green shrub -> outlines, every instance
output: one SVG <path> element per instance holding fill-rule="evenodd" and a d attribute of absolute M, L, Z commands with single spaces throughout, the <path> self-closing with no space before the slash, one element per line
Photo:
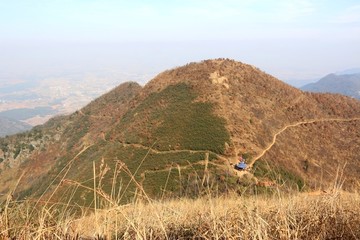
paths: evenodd
<path fill-rule="evenodd" d="M 229 134 L 225 126 L 226 124 L 225 120 L 217 116 L 213 113 L 214 104 L 209 102 L 194 102 L 197 96 L 191 89 L 191 87 L 183 83 L 169 86 L 160 92 L 152 94 L 133 110 L 126 113 L 121 122 L 117 130 L 127 129 L 124 134 L 126 143 L 140 143 L 150 145 L 156 141 L 155 149 L 164 150 L 179 149 L 202 150 L 209 150 L 218 153 L 224 153 L 225 142 L 229 142 Z"/>
<path fill-rule="evenodd" d="M 14 153 L 14 154 L 13 158 L 16 159 L 18 155 L 19 155 L 21 151 L 21 147 L 20 146 L 16 146 Z"/>

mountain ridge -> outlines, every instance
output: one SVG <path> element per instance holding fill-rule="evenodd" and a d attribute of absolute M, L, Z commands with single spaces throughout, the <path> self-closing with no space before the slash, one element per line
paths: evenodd
<path fill-rule="evenodd" d="M 311 83 L 301 87 L 302 90 L 314 92 L 320 92 L 337 93 L 341 94 L 355 98 L 360 99 L 360 73 L 342 74 L 341 75 L 333 73 L 334 74 L 329 74 L 318 81 L 314 83 Z"/>
<path fill-rule="evenodd" d="M 340 165 L 347 161 L 351 168 L 345 170 L 350 179 L 346 183 L 350 188 L 357 178 L 355 174 L 358 170 L 360 138 L 358 134 L 360 109 L 359 101 L 339 95 L 308 93 L 292 87 L 250 65 L 226 59 L 216 59 L 190 64 L 161 73 L 143 87 L 135 83 L 125 83 L 71 115 L 52 120 L 38 130 L 42 133 L 37 142 L 30 143 L 36 145 L 32 153 L 20 147 L 17 157 L 10 153 L 16 149 L 16 142 L 32 139 L 28 135 L 1 139 L 2 145 L 13 146 L 3 153 L 4 160 L 2 164 L 3 174 L 17 169 L 4 167 L 6 162 L 17 162 L 22 170 L 32 169 L 24 175 L 18 191 L 19 196 L 47 197 L 67 202 L 66 197 L 69 193 L 78 204 L 91 205 L 92 193 L 88 191 L 93 168 L 100 174 L 96 179 L 103 179 L 100 184 L 109 200 L 114 193 L 124 195 L 124 203 L 132 198 L 134 192 L 140 186 L 151 196 L 163 195 L 176 196 L 199 193 L 194 184 L 198 177 L 207 176 L 209 185 L 217 185 L 224 191 L 229 188 L 241 191 L 252 191 L 262 180 L 297 188 L 328 187 L 336 171 L 332 165 Z M 240 173 L 232 168 L 240 153 L 247 157 L 251 170 Z M 114 179 L 109 176 L 118 176 L 127 188 L 115 190 L 110 186 Z M 322 171 L 330 172 L 329 176 L 324 176 L 322 182 L 317 181 Z M 117 172 L 124 168 L 135 177 Z M 4 192 L 12 187 L 7 183 L 0 191 Z M 58 191 L 48 192 L 51 181 L 53 186 Z M 10 181 L 10 177 L 1 179 Z"/>

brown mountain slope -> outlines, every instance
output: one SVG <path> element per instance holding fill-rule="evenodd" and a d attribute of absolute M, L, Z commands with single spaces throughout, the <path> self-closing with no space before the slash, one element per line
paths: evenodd
<path fill-rule="evenodd" d="M 82 109 L 68 116 L 55 117 L 42 126 L 36 127 L 32 130 L 26 133 L 7 137 L 0 140 L 1 149 L 0 154 L 0 196 L 6 193 L 15 187 L 17 180 L 21 177 L 21 182 L 17 189 L 19 191 L 27 190 L 32 193 L 31 187 L 45 176 L 63 159 L 70 158 L 77 154 L 84 146 L 93 145 L 95 141 L 103 138 L 105 132 L 125 113 L 128 101 L 142 88 L 136 83 L 130 82 L 122 84 L 103 96 L 95 100 Z M 50 182 L 44 183 L 49 186 Z"/>
<path fill-rule="evenodd" d="M 252 66 L 227 59 L 218 59 L 194 63 L 161 73 L 142 88 L 134 83 L 123 84 L 113 91 L 96 100 L 70 116 L 52 120 L 40 129 L 42 133 L 40 144 L 36 145 L 32 151 L 17 147 L 20 143 L 31 144 L 33 132 L 1 140 L 4 147 L 2 166 L 3 171 L 0 176 L 3 185 L 2 192 L 10 188 L 15 176 L 20 176 L 19 168 L 25 172 L 18 191 L 22 197 L 27 195 L 39 197 L 44 194 L 58 200 L 68 201 L 64 196 L 71 196 L 73 202 L 88 205 L 92 205 L 93 167 L 95 163 L 101 193 L 110 203 L 115 195 L 129 197 L 141 186 L 152 197 L 166 194 L 179 196 L 197 192 L 193 180 L 209 175 L 208 184 L 222 184 L 226 187 L 237 188 L 247 184 L 266 182 L 301 187 L 305 184 L 312 187 L 329 187 L 338 168 L 348 163 L 344 170 L 348 186 L 356 184 L 358 179 L 359 163 L 359 133 L 360 101 L 338 95 L 310 94 L 291 87 Z M 231 165 L 237 162 L 237 154 L 244 154 L 252 168 L 242 173 L 236 172 Z M 234 182 L 240 176 L 240 186 Z M 20 149 L 16 155 L 11 153 Z M 114 187 L 115 179 L 119 180 Z M 128 173 L 134 175 L 133 180 Z"/>
<path fill-rule="evenodd" d="M 145 86 L 141 94 L 132 101 L 133 107 L 147 100 L 152 93 L 161 92 L 169 86 L 184 83 L 188 84 L 198 95 L 194 102 L 210 102 L 215 103 L 214 112 L 226 120 L 226 127 L 230 135 L 231 140 L 226 144 L 227 148 L 225 154 L 232 163 L 236 162 L 236 154 L 241 153 L 251 156 L 255 160 L 272 142 L 275 135 L 284 128 L 287 128 L 276 140 L 276 146 L 282 144 L 282 148 L 272 148 L 264 154 L 262 160 L 271 162 L 275 169 L 280 166 L 314 186 L 321 174 L 325 184 L 330 183 L 336 174 L 336 169 L 346 162 L 353 167 L 344 169 L 349 173 L 348 179 L 355 177 L 353 166 L 359 163 L 358 141 L 360 106 L 359 101 L 339 95 L 306 93 L 291 87 L 252 66 L 229 60 L 220 59 L 205 61 L 201 63 L 193 63 L 160 74 Z M 152 140 L 146 141 L 141 137 L 140 143 L 147 145 L 160 140 L 145 134 L 152 131 L 145 126 L 145 122 L 149 122 L 149 118 L 139 118 L 133 120 L 131 129 L 136 129 Z M 326 174 L 317 172 L 308 173 L 309 167 L 303 167 L 310 155 L 314 165 L 322 165 L 327 172 Z M 181 146 L 163 146 L 155 145 L 154 148 L 172 150 L 181 149 Z M 126 141 L 123 135 L 117 138 L 121 141 Z M 290 135 L 297 140 L 291 140 Z M 309 132 L 307 128 L 314 129 Z M 308 124 L 300 124 L 308 121 Z M 258 176 L 266 178 L 269 176 Z"/>
<path fill-rule="evenodd" d="M 232 138 L 232 144 L 237 150 L 242 152 L 251 151 L 256 153 L 262 150 L 271 140 L 277 129 L 287 125 L 309 119 L 317 119 L 337 117 L 344 118 L 358 117 L 360 113 L 359 101 L 338 95 L 313 94 L 305 93 L 289 86 L 271 76 L 260 71 L 252 66 L 229 60 L 207 60 L 200 64 L 194 63 L 165 72 L 159 75 L 145 86 L 139 97 L 133 100 L 132 104 L 135 105 L 145 100 L 152 92 L 159 92 L 168 86 L 180 83 L 189 84 L 199 95 L 195 101 L 210 101 L 216 103 L 215 109 L 216 114 L 226 119 L 228 129 Z"/>

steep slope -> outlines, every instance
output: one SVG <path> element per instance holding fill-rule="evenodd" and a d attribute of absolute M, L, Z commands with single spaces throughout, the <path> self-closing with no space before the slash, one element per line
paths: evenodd
<path fill-rule="evenodd" d="M 41 182 L 44 181 L 44 186 L 48 187 L 52 180 L 50 174 L 50 170 L 55 171 L 85 146 L 92 145 L 99 139 L 103 138 L 103 131 L 112 126 L 112 123 L 126 111 L 126 106 L 128 102 L 141 88 L 137 83 L 124 83 L 101 97 L 95 100 L 84 108 L 68 116 L 60 116 L 52 119 L 42 126 L 38 126 L 26 133 L 9 136 L 0 140 L 1 149 L 0 152 L 0 188 L 0 195 L 5 194 L 15 187 L 17 180 L 21 178 L 21 182 L 17 187 L 17 192 L 23 192 L 23 195 L 32 194 Z"/>
<path fill-rule="evenodd" d="M 353 74 L 341 74 L 343 75 L 330 74 L 324 77 L 318 81 L 314 83 L 308 84 L 300 88 L 303 90 L 313 92 L 332 93 L 337 93 L 356 98 L 360 100 L 360 73 L 355 73 Z"/>
<path fill-rule="evenodd" d="M 6 117 L 1 117 L 0 115 L 0 137 L 5 137 L 3 136 L 15 134 L 17 133 L 26 131 L 31 129 L 31 126 L 29 125 L 13 119 L 10 119 Z"/>
<path fill-rule="evenodd" d="M 12 187 L 10 177 L 20 176 L 19 168 L 25 172 L 16 191 L 20 197 L 28 196 L 52 202 L 74 202 L 82 206 L 94 206 L 94 188 L 101 204 L 112 204 L 130 201 L 135 194 L 154 197 L 173 196 L 190 196 L 200 194 L 203 186 L 215 188 L 223 192 L 229 188 L 242 190 L 243 186 L 269 182 L 290 187 L 329 187 L 339 167 L 348 164 L 344 171 L 347 186 L 351 187 L 358 180 L 360 144 L 360 101 L 339 95 L 306 93 L 291 87 L 250 65 L 226 59 L 217 59 L 190 64 L 161 73 L 142 88 L 134 83 L 123 84 L 70 116 L 52 120 L 39 129 L 43 132 L 38 143 L 32 151 L 20 149 L 16 157 L 11 154 L 19 142 L 32 143 L 30 135 L 17 136 L 2 140 L 2 144 L 10 147 L 4 148 L 3 172 L 0 176 L 3 185 L 2 192 Z M 239 153 L 245 155 L 252 169 L 241 173 L 232 169 Z"/>

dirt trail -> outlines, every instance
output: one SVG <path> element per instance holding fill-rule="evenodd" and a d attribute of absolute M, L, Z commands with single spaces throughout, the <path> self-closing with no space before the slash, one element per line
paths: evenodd
<path fill-rule="evenodd" d="M 234 161 L 234 157 L 227 157 L 223 156 L 211 151 L 207 150 L 190 150 L 186 149 L 178 150 L 170 150 L 160 151 L 144 145 L 140 144 L 135 144 L 133 143 L 129 144 L 123 143 L 123 146 L 128 147 L 133 147 L 140 148 L 148 150 L 153 153 L 159 154 L 178 153 L 184 152 L 193 153 L 203 153 L 207 154 L 211 153 L 216 155 L 218 159 L 225 161 L 225 166 L 221 166 L 226 168 L 227 170 L 232 172 L 239 177 L 240 177 L 246 174 L 251 174 L 249 170 L 243 171 L 238 171 L 233 168 Z M 299 122 L 291 124 L 285 126 L 281 129 L 274 135 L 271 143 L 258 155 L 253 159 L 251 163 L 248 163 L 248 169 L 251 169 L 254 163 L 258 160 L 268 152 L 276 142 L 278 135 L 290 128 L 305 124 L 309 124 L 317 122 L 348 122 L 358 120 L 360 120 L 360 116 L 356 118 L 337 118 L 317 119 L 313 119 Z M 201 164 L 205 165 L 209 164 L 219 165 L 207 161 L 203 161 L 196 164 Z M 163 169 L 157 171 L 168 171 L 169 168 Z M 190 166 L 188 165 L 183 167 L 185 168 Z"/>
<path fill-rule="evenodd" d="M 249 171 L 256 161 L 258 160 L 268 152 L 276 142 L 278 135 L 285 131 L 289 128 L 298 126 L 300 125 L 318 122 L 348 122 L 353 121 L 360 120 L 360 116 L 355 118 L 337 118 L 317 119 L 313 119 L 299 122 L 291 124 L 285 126 L 277 132 L 274 135 L 271 143 L 258 155 L 253 159 L 251 163 L 248 163 L 248 169 L 244 171 L 238 171 L 234 169 L 233 165 L 237 157 L 227 157 L 223 156 L 211 151 L 207 150 L 191 150 L 187 149 L 175 150 L 168 150 L 160 151 L 144 145 L 136 143 L 121 143 L 125 147 L 130 147 L 141 148 L 149 151 L 156 154 L 181 153 L 181 152 L 194 153 L 205 153 L 205 160 L 194 163 L 195 164 L 205 165 L 205 170 L 207 170 L 208 164 L 215 165 L 224 169 L 231 172 L 239 177 L 241 177 L 246 174 L 253 174 Z M 210 153 L 214 154 L 219 160 L 223 160 L 225 164 L 222 165 L 214 163 L 208 160 L 208 158 Z M 176 167 L 173 166 L 162 169 L 156 170 L 148 170 L 145 172 L 153 172 L 168 171 L 171 169 Z M 191 165 L 181 166 L 180 169 L 184 169 L 190 167 L 194 164 L 190 164 Z M 143 180 L 144 179 L 145 171 L 142 175 Z M 83 114 L 82 112 L 79 114 Z"/>
<path fill-rule="evenodd" d="M 353 121 L 360 120 L 360 117 L 356 117 L 358 118 L 338 118 L 318 119 L 313 119 L 305 121 L 303 121 L 287 125 L 284 127 L 274 135 L 271 143 L 258 155 L 253 159 L 251 163 L 248 164 L 248 167 L 251 168 L 255 162 L 261 158 L 267 151 L 269 151 L 276 142 L 277 136 L 288 129 L 289 128 L 294 127 L 305 124 L 309 124 L 319 122 L 348 122 Z"/>
<path fill-rule="evenodd" d="M 338 118 L 318 119 L 313 119 L 299 122 L 287 125 L 280 130 L 274 135 L 271 143 L 258 155 L 253 159 L 251 163 L 248 163 L 248 166 L 246 170 L 242 171 L 235 170 L 232 166 L 231 160 L 233 160 L 237 157 L 233 158 L 233 157 L 229 159 L 229 166 L 231 170 L 232 168 L 235 176 L 236 174 L 239 178 L 245 175 L 245 174 L 249 174 L 257 180 L 255 176 L 250 172 L 250 170 L 256 161 L 260 159 L 267 151 L 269 151 L 276 142 L 277 136 L 288 129 L 288 128 L 295 127 L 300 125 L 318 122 L 329 122 L 333 121 L 338 122 L 348 122 L 353 121 L 360 120 L 360 116 L 355 118 L 347 118 L 349 119 L 343 118 Z"/>
<path fill-rule="evenodd" d="M 132 147 L 141 148 L 149 151 L 153 153 L 160 154 L 179 153 L 183 152 L 192 153 L 204 153 L 205 155 L 205 159 L 206 160 L 195 163 L 196 164 L 209 165 L 207 164 L 215 165 L 222 168 L 226 168 L 228 171 L 232 169 L 232 164 L 229 158 L 223 156 L 209 150 L 190 150 L 186 149 L 178 150 L 170 150 L 160 151 L 144 145 L 140 144 L 135 144 L 133 143 L 129 144 L 123 143 L 124 148 L 125 147 Z M 226 166 L 214 163 L 208 160 L 209 156 L 210 153 L 216 155 L 216 157 L 220 160 L 224 161 L 225 165 Z"/>
<path fill-rule="evenodd" d="M 164 151 L 157 150 L 147 146 L 141 144 L 133 143 L 123 143 L 121 144 L 125 147 L 130 147 L 141 148 L 147 150 L 148 150 L 153 153 L 160 154 L 177 153 L 185 152 L 190 153 L 211 153 L 215 154 L 215 155 L 220 157 L 219 155 L 214 152 L 207 150 L 191 150 L 187 149 L 175 150 L 162 150 Z"/>
<path fill-rule="evenodd" d="M 206 166 L 203 168 L 207 169 L 208 165 L 208 164 L 218 166 L 219 168 L 219 166 L 223 167 L 223 165 L 220 165 L 215 163 L 209 162 L 207 160 L 203 160 L 201 161 L 197 161 L 199 162 L 192 163 L 185 165 L 180 166 L 180 165 L 173 166 L 169 166 L 161 169 L 155 170 L 144 170 L 142 174 L 147 173 L 165 172 L 169 171 L 173 169 L 181 169 L 179 170 L 190 168 L 188 167 L 193 167 L 195 165 L 202 165 Z"/>
<path fill-rule="evenodd" d="M 222 168 L 224 168 L 224 165 L 220 164 L 212 163 L 214 162 L 209 162 L 208 157 L 208 153 L 206 153 L 205 156 L 205 160 L 200 161 L 193 163 L 188 163 L 190 164 L 180 166 L 180 165 L 173 166 L 169 166 L 161 169 L 153 170 L 147 170 L 143 171 L 140 175 L 142 179 L 141 182 L 142 184 L 146 177 L 147 172 L 148 173 L 169 172 L 170 171 L 173 169 L 183 170 L 188 168 L 192 168 L 195 165 L 202 165 L 204 166 L 204 170 L 206 173 L 208 166 L 209 165 L 213 165 Z"/>

